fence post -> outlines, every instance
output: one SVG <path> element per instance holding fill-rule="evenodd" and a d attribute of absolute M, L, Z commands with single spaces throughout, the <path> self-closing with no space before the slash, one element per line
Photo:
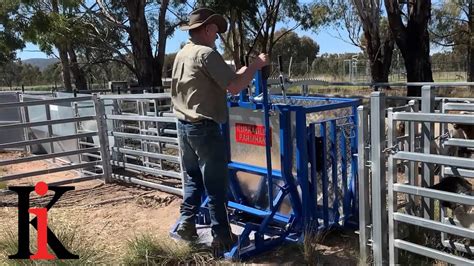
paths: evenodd
<path fill-rule="evenodd" d="M 388 171 L 387 181 L 388 191 L 387 201 L 388 203 L 388 216 L 389 256 L 389 264 L 394 265 L 398 264 L 398 251 L 395 247 L 394 242 L 398 235 L 398 230 L 396 222 L 394 220 L 394 213 L 397 212 L 398 205 L 397 198 L 397 193 L 393 191 L 394 183 L 397 183 L 397 160 L 393 159 L 393 153 L 396 152 L 396 147 L 394 151 L 390 151 L 391 153 L 388 157 L 388 163 L 387 161 Z M 388 121 L 387 125 L 388 147 L 394 147 L 399 144 L 397 139 L 396 128 L 396 122 L 393 118 L 393 108 L 388 108 L 387 113 Z"/>
<path fill-rule="evenodd" d="M 358 172 L 358 185 L 359 225 L 360 258 L 360 265 L 366 265 L 369 254 L 368 245 L 369 231 L 367 226 L 370 224 L 370 199 L 369 195 L 370 191 L 369 186 L 369 173 L 367 165 L 368 158 L 367 157 L 367 146 L 369 143 L 368 118 L 368 111 L 364 106 L 360 106 L 357 108 L 358 120 Z"/>
<path fill-rule="evenodd" d="M 112 179 L 112 169 L 110 159 L 110 152 L 108 139 L 107 126 L 105 114 L 105 110 L 104 101 L 98 98 L 98 94 L 93 94 L 94 107 L 95 107 L 98 132 L 101 156 L 102 158 L 103 176 L 105 183 L 111 183 Z"/>
<path fill-rule="evenodd" d="M 385 156 L 383 152 L 386 146 L 385 127 L 385 93 L 378 91 L 371 93 L 371 117 L 370 115 L 371 121 L 370 125 L 371 131 L 371 153 L 372 185 L 372 198 L 373 246 L 374 265 L 387 264 L 388 252 L 388 238 L 387 233 L 388 227 L 386 203 L 386 175 Z"/>
<path fill-rule="evenodd" d="M 422 148 L 424 154 L 428 154 L 432 153 L 432 146 L 431 144 L 434 139 L 434 127 L 432 123 L 428 122 L 424 122 L 422 125 Z M 422 104 L 421 108 L 422 113 L 433 113 L 434 111 L 435 94 L 432 90 L 431 86 L 422 86 Z M 423 178 L 422 181 L 422 187 L 428 187 L 433 185 L 434 181 L 434 165 L 432 164 L 422 163 L 423 168 L 422 173 Z M 423 206 L 423 217 L 433 220 L 434 216 L 434 199 L 426 198 L 422 198 Z"/>

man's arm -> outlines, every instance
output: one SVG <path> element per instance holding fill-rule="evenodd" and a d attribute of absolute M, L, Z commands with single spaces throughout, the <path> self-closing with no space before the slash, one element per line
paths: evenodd
<path fill-rule="evenodd" d="M 229 86 L 228 84 L 227 89 L 231 94 L 236 94 L 245 89 L 250 82 L 257 71 L 259 69 L 269 64 L 268 55 L 261 53 L 256 59 L 249 67 L 243 67 L 238 70 L 234 79 L 230 81 Z"/>

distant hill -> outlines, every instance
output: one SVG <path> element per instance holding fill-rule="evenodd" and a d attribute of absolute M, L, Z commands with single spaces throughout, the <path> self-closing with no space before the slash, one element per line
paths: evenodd
<path fill-rule="evenodd" d="M 56 58 L 50 58 L 46 59 L 42 58 L 30 58 L 32 59 L 28 59 L 21 61 L 25 64 L 30 64 L 34 66 L 36 66 L 42 71 L 50 65 L 60 61 Z"/>

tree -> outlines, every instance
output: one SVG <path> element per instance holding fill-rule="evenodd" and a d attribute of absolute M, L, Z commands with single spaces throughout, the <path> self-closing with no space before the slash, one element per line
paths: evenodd
<path fill-rule="evenodd" d="M 295 67 L 292 67 L 291 74 L 300 75 L 305 74 L 309 65 L 316 57 L 319 51 L 319 45 L 309 37 L 305 36 L 299 37 L 295 32 L 289 32 L 282 37 L 273 47 L 273 56 L 272 61 L 276 62 L 278 56 L 282 56 L 284 63 L 285 68 L 288 66 L 290 58 L 292 58 L 292 62 L 296 62 Z M 283 33 L 287 32 L 287 29 L 284 28 L 275 32 L 275 38 L 279 38 Z"/>
<path fill-rule="evenodd" d="M 165 54 L 166 40 L 183 21 L 185 16 L 182 6 L 182 1 L 174 1 L 164 0 L 153 3 L 143 0 L 129 0 L 120 2 L 97 0 L 100 10 L 95 14 L 106 23 L 122 31 L 116 36 L 126 36 L 126 39 L 130 41 L 131 51 L 126 47 L 127 40 L 123 43 L 121 48 L 113 47 L 113 51 L 117 54 L 118 58 L 108 58 L 111 60 L 124 63 L 136 76 L 138 81 L 138 85 L 144 87 L 160 87 L 162 84 L 161 80 Z M 155 5 L 154 9 L 158 9 L 158 14 L 153 14 L 157 19 L 157 30 L 158 34 L 156 44 L 152 45 L 154 36 L 152 33 L 156 31 L 151 27 L 147 17 L 151 15 L 145 8 L 149 5 Z M 100 29 L 95 28 L 99 39 L 103 40 L 102 45 L 107 44 L 109 40 Z M 129 64 L 127 54 L 132 54 L 133 64 Z M 167 17 L 170 13 L 174 19 Z"/>
<path fill-rule="evenodd" d="M 398 0 L 384 0 L 391 32 L 400 51 L 404 60 L 407 73 L 407 82 L 433 82 L 430 58 L 430 46 L 428 28 L 428 23 L 430 19 L 431 5 L 431 0 L 409 0 L 403 3 Z M 421 96 L 421 86 L 409 86 L 407 89 L 407 96 Z"/>
<path fill-rule="evenodd" d="M 224 37 L 224 41 L 226 53 L 231 55 L 237 67 L 240 67 L 243 63 L 245 55 L 251 50 L 255 53 L 260 52 L 265 52 L 271 54 L 276 43 L 284 36 L 288 33 L 298 28 L 309 29 L 316 29 L 323 24 L 327 22 L 327 17 L 328 9 L 318 4 L 303 4 L 296 0 L 269 0 L 245 1 L 241 0 L 237 1 L 217 0 L 208 1 L 200 0 L 197 4 L 209 7 L 219 13 L 224 14 L 229 22 L 229 28 L 228 32 Z M 287 29 L 276 39 L 275 32 L 277 23 L 282 22 L 286 23 L 291 20 L 295 22 L 293 27 Z"/>
<path fill-rule="evenodd" d="M 15 59 L 16 55 L 15 50 L 24 48 L 24 42 L 17 33 L 17 28 L 18 26 L 12 19 L 18 9 L 18 4 L 12 1 L 8 1 L 0 5 L 0 66 Z"/>
<path fill-rule="evenodd" d="M 361 22 L 364 34 L 363 33 L 364 40 L 358 45 L 367 53 L 370 63 L 370 67 L 372 82 L 388 82 L 388 78 L 391 65 L 392 57 L 394 46 L 394 42 L 387 25 L 381 17 L 382 9 L 381 0 L 365 1 L 367 0 L 352 0 L 353 5 Z"/>
<path fill-rule="evenodd" d="M 455 53 L 462 55 L 468 55 L 467 65 L 468 81 L 474 81 L 474 19 L 473 2 L 469 0 L 460 0 L 456 1 L 443 1 L 440 5 L 433 8 L 433 22 L 430 28 L 431 36 L 432 41 L 437 45 L 445 47 L 451 47 Z"/>

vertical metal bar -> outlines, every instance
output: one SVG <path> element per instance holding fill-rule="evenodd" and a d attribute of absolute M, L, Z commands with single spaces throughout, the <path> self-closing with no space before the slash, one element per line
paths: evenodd
<path fill-rule="evenodd" d="M 323 217 L 324 225 L 327 229 L 329 225 L 329 213 L 328 190 L 328 185 L 327 162 L 327 126 L 326 122 L 321 122 L 320 130 L 320 134 L 323 142 L 322 149 L 323 166 L 322 167 L 322 184 L 323 206 Z"/>
<path fill-rule="evenodd" d="M 75 118 L 80 116 L 79 114 L 78 103 L 76 102 L 72 102 L 73 110 Z M 74 125 L 75 134 L 78 134 L 78 132 L 81 127 L 81 126 L 80 122 L 75 122 Z M 76 139 L 76 144 L 79 150 L 80 149 L 81 149 L 80 138 Z M 82 154 L 78 154 L 77 156 L 79 164 L 80 163 L 82 162 Z"/>
<path fill-rule="evenodd" d="M 292 202 L 293 212 L 297 221 L 303 221 L 302 204 L 300 199 L 292 172 L 293 164 L 293 150 L 292 129 L 291 112 L 288 108 L 280 107 L 280 119 L 279 117 L 280 125 L 280 148 L 281 170 L 283 177 L 285 181 L 288 186 L 291 204 Z"/>
<path fill-rule="evenodd" d="M 368 241 L 370 233 L 367 226 L 370 224 L 370 191 L 369 187 L 370 183 L 369 178 L 369 170 L 367 164 L 368 159 L 367 155 L 367 146 L 369 143 L 368 116 L 368 111 L 364 106 L 360 106 L 357 108 L 358 114 L 358 148 L 357 152 L 358 158 L 358 187 L 359 191 L 358 195 L 359 199 L 359 232 L 360 264 L 363 265 L 367 264 L 367 260 L 369 256 Z"/>
<path fill-rule="evenodd" d="M 388 254 L 387 229 L 386 190 L 386 176 L 385 156 L 383 152 L 386 144 L 385 137 L 385 94 L 379 91 L 371 93 L 371 149 L 372 189 L 372 204 L 373 236 L 373 249 L 374 263 L 378 265 L 387 263 Z"/>
<path fill-rule="evenodd" d="M 418 123 L 413 121 L 409 121 L 409 152 L 416 152 L 416 137 L 418 134 Z M 407 175 L 409 178 L 409 184 L 413 186 L 417 186 L 420 184 L 419 179 L 418 162 L 410 161 L 409 164 L 409 174 Z M 416 197 L 412 195 L 408 195 L 410 207 L 409 210 L 410 214 L 418 215 L 415 209 L 415 202 Z M 409 101 L 410 111 L 413 112 L 418 112 L 419 108 L 417 103 L 418 102 L 414 100 Z"/>
<path fill-rule="evenodd" d="M 428 122 L 424 122 L 422 125 L 423 153 L 428 154 L 432 153 L 431 144 L 434 140 L 434 127 L 433 123 Z M 435 94 L 432 90 L 430 86 L 422 86 L 422 113 L 432 113 L 434 110 L 434 106 Z M 423 187 L 428 187 L 433 185 L 434 181 L 434 174 L 433 176 L 434 165 L 432 164 L 423 163 Z M 424 218 L 434 219 L 434 200 L 429 198 L 422 198 L 423 208 L 423 214 Z"/>
<path fill-rule="evenodd" d="M 358 163 L 357 159 L 358 139 L 359 131 L 358 126 L 359 120 L 357 108 L 358 102 L 352 106 L 352 119 L 353 127 L 352 127 L 354 135 L 353 134 L 350 140 L 350 144 L 351 154 L 350 152 L 351 160 L 351 167 L 350 186 L 350 190 L 352 202 L 352 214 L 356 219 L 357 221 L 358 217 L 358 189 L 357 185 L 358 179 Z"/>
<path fill-rule="evenodd" d="M 348 141 L 344 132 L 340 133 L 339 141 L 339 145 L 341 157 L 341 172 L 343 199 L 343 206 L 344 224 L 350 216 L 350 194 L 349 196 L 347 177 L 348 179 L 347 170 L 347 153 L 346 142 Z M 346 130 L 344 128 L 340 128 L 341 132 L 342 131 Z M 351 134 L 349 131 L 349 135 Z"/>
<path fill-rule="evenodd" d="M 157 99 L 155 99 L 154 102 L 154 113 L 155 117 L 157 117 L 161 114 L 160 113 L 158 110 L 159 106 L 160 108 L 162 107 L 158 105 L 165 102 Z M 158 145 L 156 147 L 156 151 L 159 153 L 163 153 L 162 146 L 162 142 L 158 141 Z M 155 122 L 154 124 L 157 131 L 157 136 L 160 136 L 160 128 L 161 126 L 159 122 Z M 160 166 L 163 170 L 163 160 L 161 159 L 158 160 Z"/>
<path fill-rule="evenodd" d="M 51 119 L 50 104 L 45 104 L 46 120 L 48 121 L 52 120 Z M 47 126 L 48 130 L 48 136 L 49 138 L 53 137 L 53 130 L 52 125 L 49 125 Z M 50 142 L 50 153 L 55 153 L 54 148 L 54 142 Z M 56 162 L 56 158 L 54 158 L 51 160 L 55 163 Z"/>
<path fill-rule="evenodd" d="M 299 181 L 302 196 L 303 214 L 306 227 L 312 218 L 314 209 L 311 208 L 312 204 L 311 200 L 309 197 L 308 169 L 308 160 L 307 153 L 308 155 L 307 139 L 306 114 L 302 106 L 296 110 L 296 144 L 297 148 L 296 152 L 297 170 L 298 181 Z"/>
<path fill-rule="evenodd" d="M 387 178 L 388 190 L 388 224 L 389 246 L 389 264 L 394 265 L 398 263 L 398 254 L 397 250 L 394 245 L 394 242 L 397 237 L 397 227 L 395 222 L 393 218 L 393 214 L 397 211 L 397 193 L 393 191 L 393 184 L 397 182 L 397 160 L 393 159 L 393 154 L 388 155 L 388 174 Z M 388 146 L 393 147 L 398 144 L 397 137 L 396 121 L 393 120 L 393 108 L 389 108 L 387 113 L 388 119 L 388 128 L 387 132 L 388 138 Z"/>
<path fill-rule="evenodd" d="M 333 196 L 334 200 L 332 205 L 334 221 L 336 224 L 338 221 L 340 216 L 339 211 L 338 185 L 338 174 L 337 167 L 338 169 L 337 162 L 338 164 L 337 155 L 337 135 L 336 120 L 331 120 L 330 123 L 330 143 L 331 151 L 330 151 L 332 175 L 332 181 L 334 197 Z"/>
<path fill-rule="evenodd" d="M 21 106 L 23 107 L 19 107 L 20 114 L 20 118 L 22 123 L 28 123 L 29 121 L 29 119 L 28 106 Z M 29 140 L 29 129 L 28 127 L 24 127 L 23 130 L 24 140 L 27 141 Z M 19 93 L 18 92 L 17 97 L 18 101 L 20 102 L 24 102 L 24 95 Z M 29 155 L 31 152 L 31 147 L 32 146 L 28 145 L 26 146 L 25 147 L 26 151 Z"/>
<path fill-rule="evenodd" d="M 320 151 L 316 151 L 316 143 L 315 124 L 311 123 L 309 126 L 309 149 L 308 153 L 312 155 L 309 160 L 311 166 L 310 170 L 310 187 L 309 185 L 310 194 L 309 196 L 312 204 L 313 212 L 315 219 L 311 222 L 315 225 L 319 227 L 319 223 L 317 217 L 316 219 L 316 214 L 318 210 L 317 203 L 317 191 L 318 193 L 317 184 L 317 164 L 322 162 L 319 162 L 318 163 L 316 153 Z"/>
<path fill-rule="evenodd" d="M 263 101 L 265 134 L 265 148 L 266 160 L 267 174 L 268 194 L 268 198 L 269 202 L 270 210 L 273 210 L 273 178 L 272 173 L 271 150 L 271 144 L 270 146 L 272 135 L 271 137 L 270 118 L 270 108 L 269 97 L 268 93 L 267 80 L 264 78 L 261 69 L 256 74 L 256 82 L 257 86 L 256 90 L 260 89 L 263 93 Z"/>
<path fill-rule="evenodd" d="M 94 103 L 94 109 L 95 107 L 97 126 L 98 130 L 98 134 L 100 146 L 100 150 L 102 159 L 103 177 L 105 183 L 112 183 L 112 170 L 110 156 L 110 152 L 108 138 L 107 130 L 106 115 L 105 110 L 104 101 L 98 98 L 97 94 L 93 94 L 93 98 L 92 99 Z"/>

